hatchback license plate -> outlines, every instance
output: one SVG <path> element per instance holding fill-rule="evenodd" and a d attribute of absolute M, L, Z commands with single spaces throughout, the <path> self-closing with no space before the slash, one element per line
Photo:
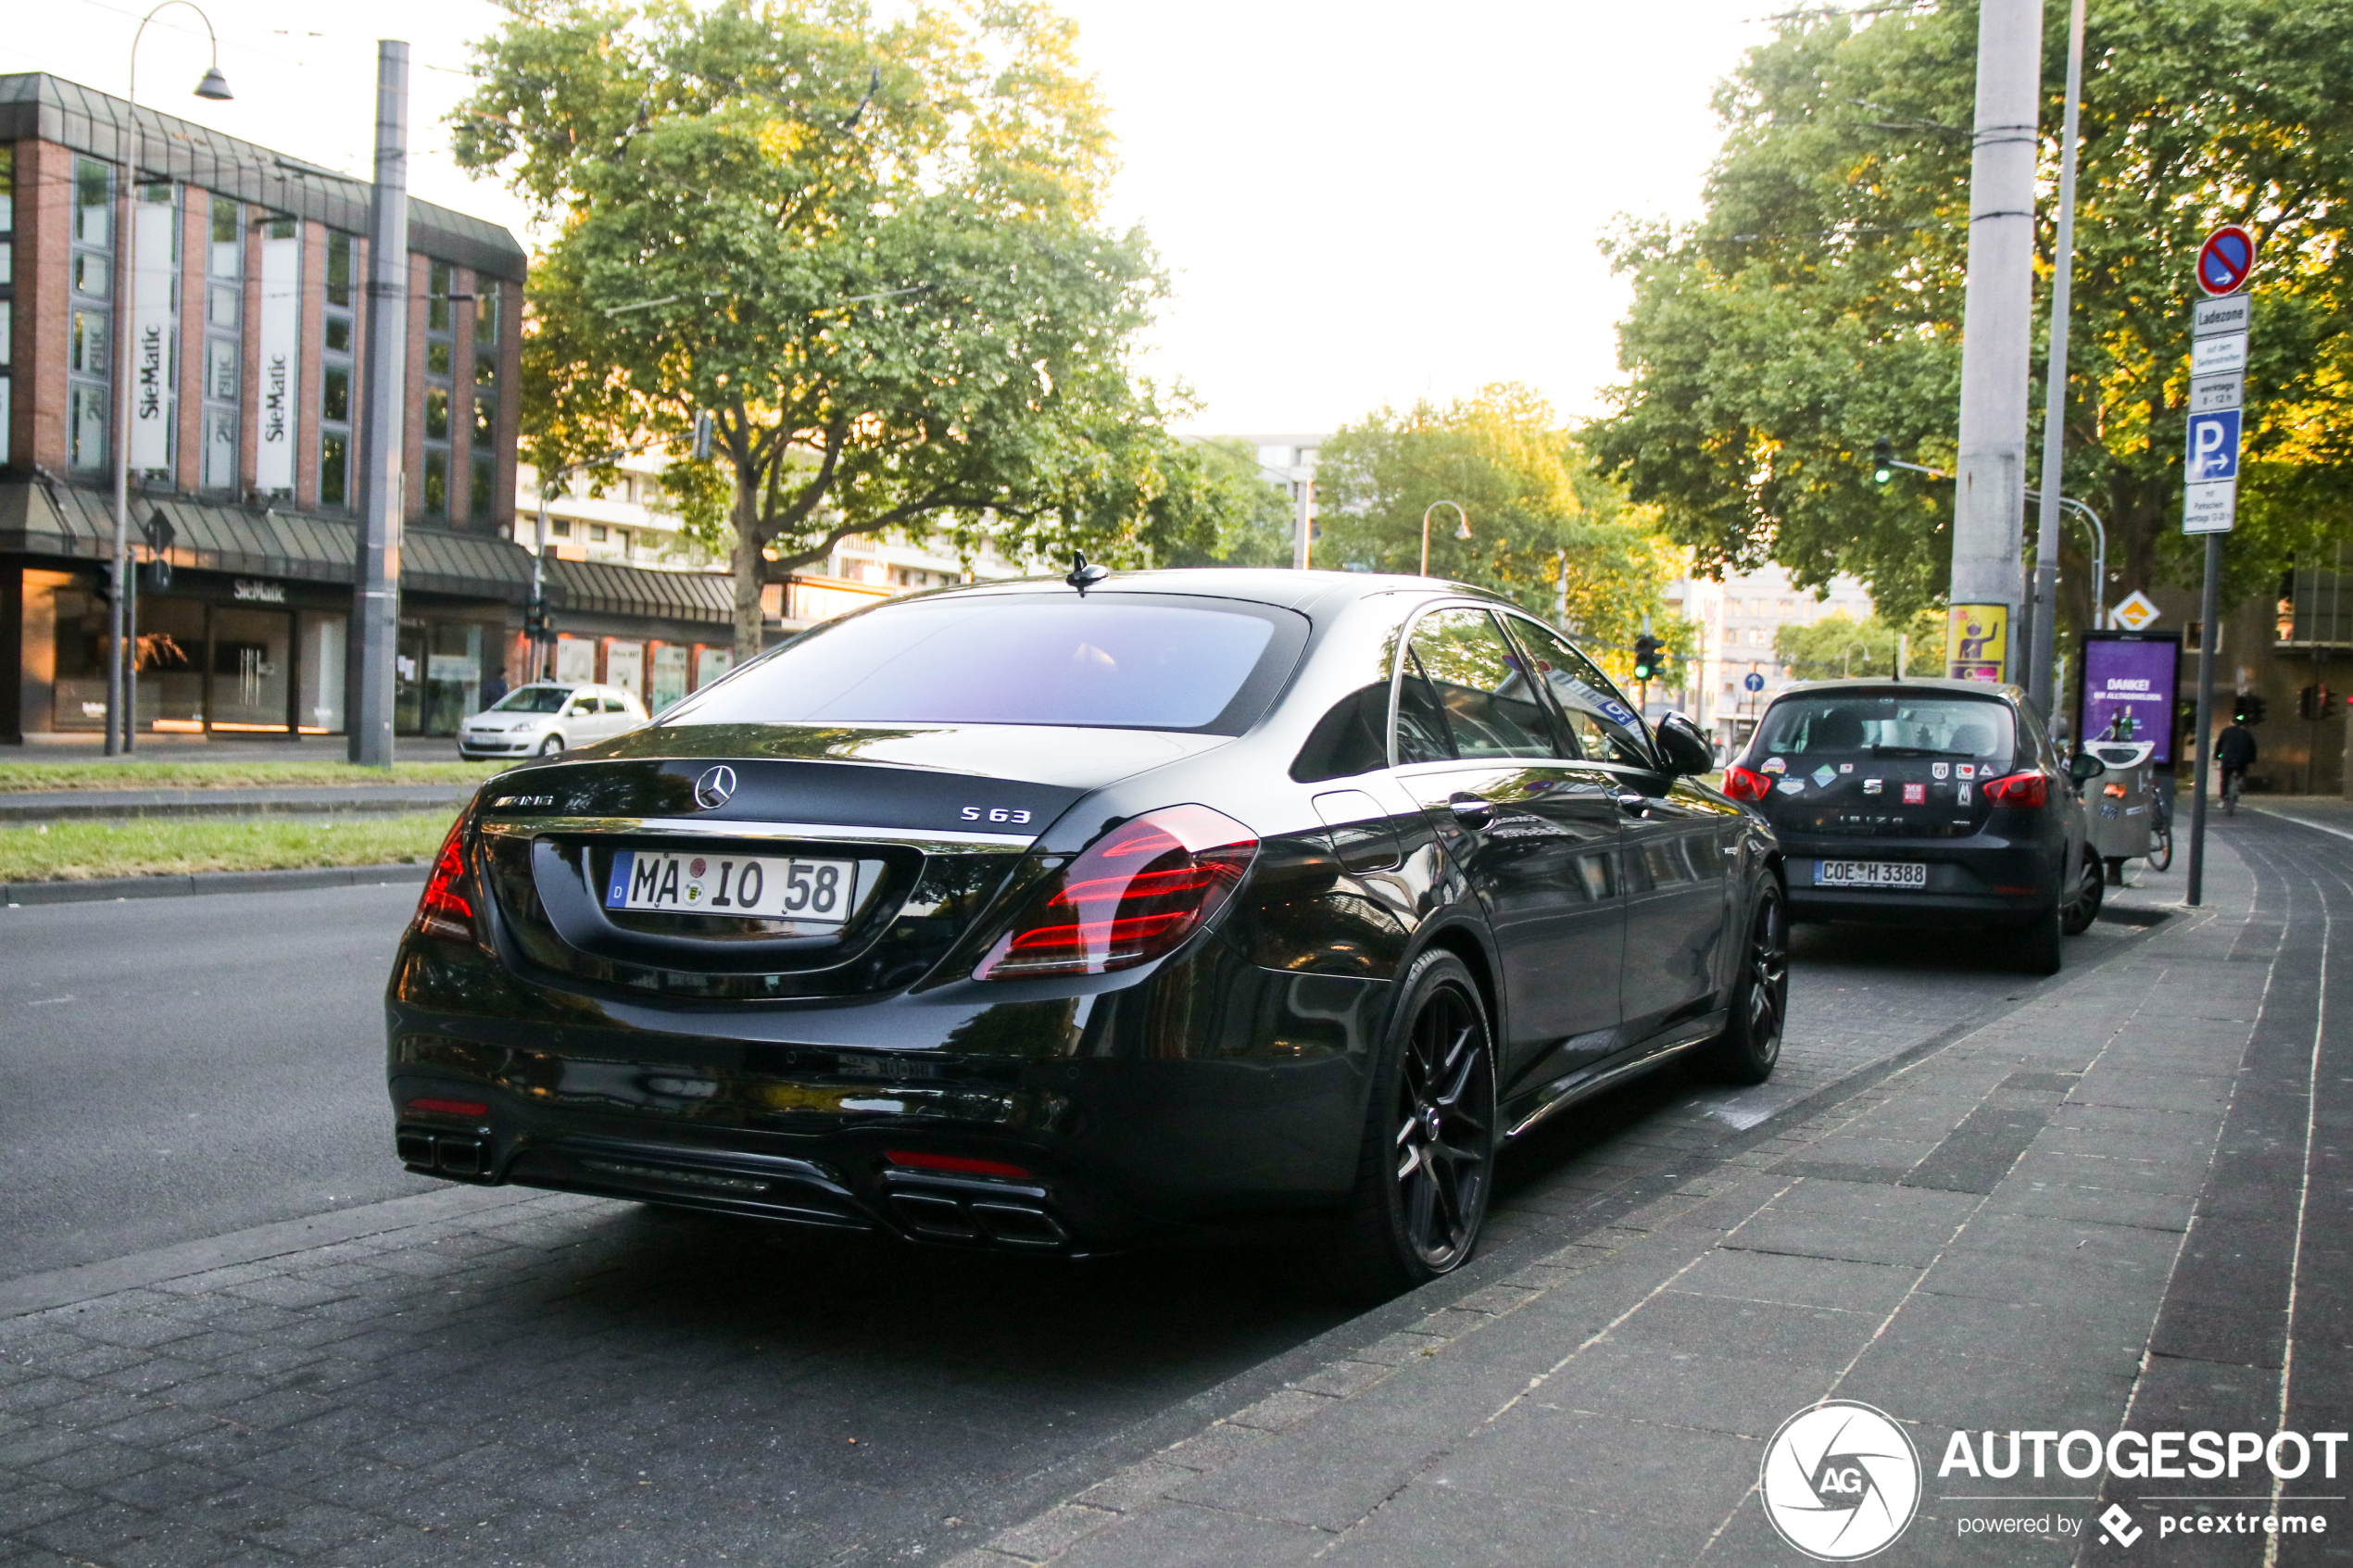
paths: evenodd
<path fill-rule="evenodd" d="M 1928 866 L 1920 862 L 1825 860 L 1817 862 L 1816 885 L 1908 889 L 1925 888 Z"/>
<path fill-rule="evenodd" d="M 855 907 L 858 864 L 856 860 L 620 850 L 614 856 L 605 900 L 607 909 L 780 918 L 815 924 L 840 925 Z"/>

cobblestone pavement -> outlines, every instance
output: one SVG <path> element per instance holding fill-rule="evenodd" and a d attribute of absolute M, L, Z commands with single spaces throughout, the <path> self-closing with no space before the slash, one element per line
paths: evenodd
<path fill-rule="evenodd" d="M 0 1323 L 0 1566 L 248 1563 L 817 1563 L 923 1560 L 952 1555 L 1256 1401 L 1322 1398 L 1299 1381 L 1360 1350 L 1378 1367 L 1399 1330 L 1430 1316 L 1480 1322 L 1498 1282 L 1565 1246 L 1592 1245 L 1702 1171 L 1769 1146 L 1784 1126 L 1871 1095 L 1873 1080 L 2092 975 L 2144 942 L 2169 879 L 2155 879 L 2070 949 L 2070 974 L 2042 982 L 2002 972 L 1967 944 L 1843 932 L 1802 932 L 1790 1043 L 1773 1083 L 1736 1093 L 1667 1077 L 1604 1101 L 1514 1152 L 1483 1256 L 1465 1275 L 1347 1322 L 1277 1261 L 1254 1254 L 1170 1255 L 1075 1267 L 929 1252 L 563 1196 L 452 1191 L 471 1207 L 414 1198 L 324 1217 L 319 1244 L 285 1225 L 0 1286 L 0 1299 L 42 1307 Z"/>
<path fill-rule="evenodd" d="M 2182 912 L 2072 983 L 2037 988 L 2022 1002 L 1729 1146 L 1690 1151 L 1675 1182 L 1574 1237 L 1473 1265 L 1477 1289 L 1429 1311 L 1428 1292 L 1383 1311 L 1387 1336 L 1330 1336 L 1273 1388 L 959 1557 L 951 1568 L 1174 1568 L 1180 1564 L 1781 1565 L 1802 1561 L 1766 1519 L 1759 1464 L 1780 1424 L 1824 1398 L 1867 1402 L 1894 1417 L 1925 1461 L 1918 1512 L 1879 1562 L 2311 1564 L 2353 1561 L 2345 1460 L 2289 1475 L 2075 1478 L 2057 1470 L 1944 1471 L 1957 1433 L 2335 1432 L 2353 1424 L 2353 1033 L 2340 1023 L 2353 983 L 2330 959 L 2334 920 L 2353 916 L 2353 847 L 2298 827 L 2245 819 L 2216 833 L 2204 910 Z M 1782 1495 L 1797 1521 L 1830 1511 L 1799 1482 Z"/>

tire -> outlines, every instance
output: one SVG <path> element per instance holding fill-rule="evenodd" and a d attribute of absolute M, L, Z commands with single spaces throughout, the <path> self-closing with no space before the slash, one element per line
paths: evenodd
<path fill-rule="evenodd" d="M 2154 836 L 2151 851 L 2146 858 L 2153 870 L 2162 872 L 2170 869 L 2173 854 L 2173 840 L 2171 827 L 2158 831 Z"/>
<path fill-rule="evenodd" d="M 1378 1058 L 1354 1195 L 1336 1241 L 1338 1282 L 1352 1298 L 1384 1298 L 1449 1273 L 1472 1256 L 1493 1185 L 1497 1143 L 1493 1040 L 1476 983 L 1460 959 L 1435 949 L 1416 960 L 1399 984 L 1399 999 Z"/>
<path fill-rule="evenodd" d="M 565 748 L 565 742 L 560 734 L 550 734 L 545 738 L 537 749 L 537 755 L 543 758 L 554 758 L 561 755 Z"/>
<path fill-rule="evenodd" d="M 1741 971 L 1730 996 L 1730 1022 L 1708 1053 L 1707 1063 L 1717 1077 L 1735 1085 L 1753 1085 L 1768 1081 L 1777 1062 L 1786 1022 L 1788 981 L 1787 917 L 1779 887 L 1768 883 L 1758 901 L 1742 955 Z"/>
<path fill-rule="evenodd" d="M 2061 931 L 2067 935 L 2079 935 L 2090 927 L 2103 905 L 2106 882 L 2105 860 L 2087 852 L 2082 856 L 2073 885 L 2062 897 L 2059 904 Z"/>

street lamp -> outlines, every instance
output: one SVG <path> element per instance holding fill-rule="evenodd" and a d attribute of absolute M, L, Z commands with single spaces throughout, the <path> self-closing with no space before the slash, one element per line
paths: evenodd
<path fill-rule="evenodd" d="M 1459 503 L 1442 499 L 1431 503 L 1426 509 L 1422 522 L 1420 569 L 1420 575 L 1427 577 L 1428 572 L 1429 531 L 1432 515 L 1439 507 L 1452 507 L 1458 513 L 1459 524 L 1454 538 L 1466 541 L 1472 538 L 1466 512 Z"/>
<path fill-rule="evenodd" d="M 1860 642 L 1848 642 L 1843 651 L 1843 671 L 1844 678 L 1851 678 L 1852 672 L 1851 667 L 1852 654 L 1856 648 L 1861 648 L 1868 654 L 1869 650 L 1867 644 Z"/>
<path fill-rule="evenodd" d="M 132 350 L 135 312 L 135 256 L 141 136 L 136 116 L 136 52 L 148 24 L 162 10 L 177 4 L 195 12 L 206 27 L 213 58 L 193 94 L 207 100 L 224 101 L 233 97 L 218 65 L 217 36 L 206 13 L 191 0 L 161 0 L 140 20 L 130 53 L 128 105 L 130 145 L 125 163 L 125 188 L 117 210 L 126 216 L 120 229 L 118 275 L 114 305 L 116 403 L 114 469 L 115 489 L 114 582 L 112 595 L 107 756 L 131 750 L 135 731 L 135 652 L 126 655 L 126 639 L 134 633 L 128 608 L 132 589 L 128 501 L 132 413 Z"/>

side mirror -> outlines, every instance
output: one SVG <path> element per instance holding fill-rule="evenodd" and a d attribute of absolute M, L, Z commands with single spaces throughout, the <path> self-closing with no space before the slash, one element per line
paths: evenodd
<path fill-rule="evenodd" d="M 2069 759 L 2068 771 L 2074 782 L 2080 784 L 2107 771 L 2105 762 L 2087 751 L 2078 751 Z"/>
<path fill-rule="evenodd" d="M 1679 712 L 1670 712 L 1662 718 L 1655 726 L 1656 736 L 1669 771 L 1679 775 L 1695 775 L 1712 771 L 1716 768 L 1715 747 L 1689 718 Z"/>

